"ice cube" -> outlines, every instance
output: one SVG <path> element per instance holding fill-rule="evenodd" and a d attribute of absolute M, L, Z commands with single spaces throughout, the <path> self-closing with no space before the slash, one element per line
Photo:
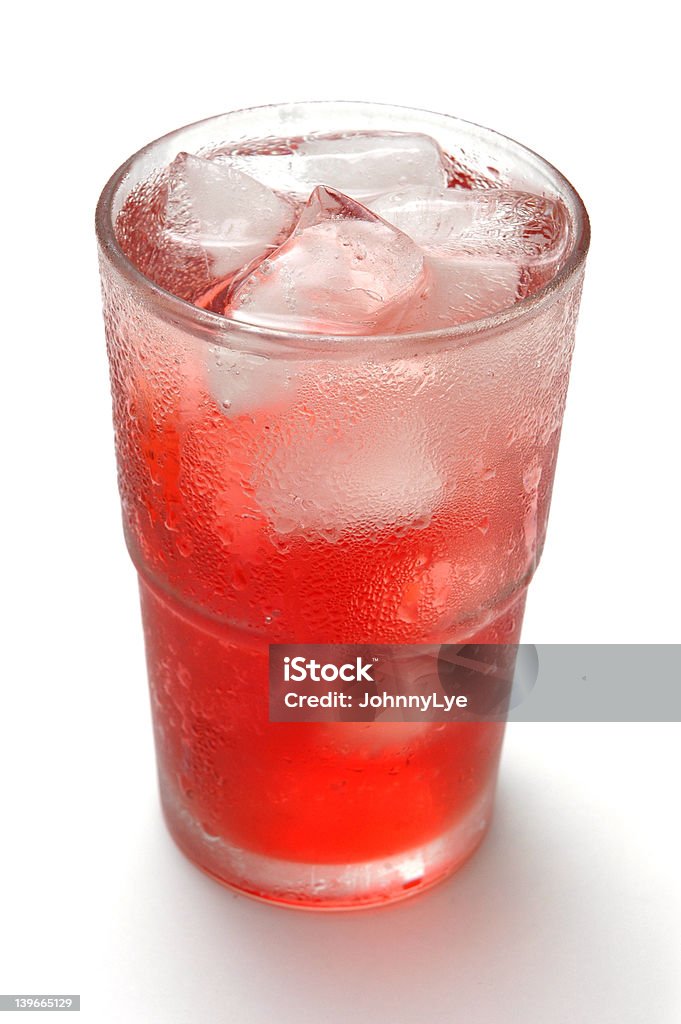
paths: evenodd
<path fill-rule="evenodd" d="M 236 286 L 229 299 L 225 314 L 236 320 L 261 326 L 324 333 L 357 335 L 369 332 L 386 333 L 397 330 L 409 307 L 416 301 L 424 283 L 424 260 L 421 250 L 408 237 L 352 199 L 330 188 L 318 187 L 312 194 L 293 232 L 285 243 Z"/>
<path fill-rule="evenodd" d="M 413 187 L 384 194 L 368 203 L 373 211 L 413 239 L 419 246 L 436 255 L 469 255 L 482 258 L 497 257 L 515 262 L 525 267 L 541 265 L 555 267 L 564 253 L 568 241 L 569 221 L 564 205 L 559 200 L 508 189 L 466 190 Z"/>
<path fill-rule="evenodd" d="M 287 235 L 293 224 L 295 214 L 291 203 L 228 162 L 211 160 L 181 152 L 170 166 L 165 230 L 174 245 L 205 254 L 207 269 L 212 277 L 222 277 L 232 273 L 276 247 Z"/>
<path fill-rule="evenodd" d="M 437 330 L 486 317 L 511 306 L 520 298 L 522 271 L 517 264 L 505 259 L 428 255 L 425 261 L 427 285 L 407 312 L 400 326 L 400 332 Z"/>
<path fill-rule="evenodd" d="M 478 201 L 473 192 L 425 186 L 414 186 L 387 192 L 367 202 L 371 210 L 407 234 L 420 246 L 429 250 L 446 251 L 461 233 L 473 223 L 475 207 Z"/>
<path fill-rule="evenodd" d="M 306 198 L 317 185 L 326 185 L 360 200 L 391 189 L 420 184 L 440 188 L 446 187 L 448 179 L 448 162 L 438 144 L 427 135 L 392 132 L 378 133 L 351 132 L 338 136 L 316 136 L 288 141 L 286 145 L 272 146 L 268 153 L 230 153 L 235 166 L 272 188 Z"/>
<path fill-rule="evenodd" d="M 378 529 L 425 525 L 441 500 L 442 481 L 428 444 L 425 425 L 412 415 L 392 424 L 389 430 L 382 429 L 382 419 L 373 411 L 358 421 L 346 422 L 332 433 L 323 419 L 308 425 L 286 443 L 275 444 L 256 472 L 254 483 L 256 500 L 279 534 L 320 534 L 327 539 L 334 539 L 347 529 Z"/>
<path fill-rule="evenodd" d="M 271 411 L 288 403 L 294 398 L 297 390 L 296 362 L 277 357 L 269 357 L 216 345 L 211 345 L 204 354 L 204 361 L 206 382 L 223 415 L 232 418 L 265 410 Z"/>
<path fill-rule="evenodd" d="M 506 308 L 547 282 L 557 270 L 569 239 L 569 223 L 565 208 L 559 200 L 507 189 L 466 190 L 414 187 L 388 193 L 371 201 L 372 210 L 407 234 L 424 250 L 429 284 L 420 302 L 413 305 L 401 326 L 402 330 L 436 329 L 481 318 Z"/>

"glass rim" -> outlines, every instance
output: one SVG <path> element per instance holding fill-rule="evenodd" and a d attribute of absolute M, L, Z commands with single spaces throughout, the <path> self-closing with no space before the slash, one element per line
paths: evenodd
<path fill-rule="evenodd" d="M 590 242 L 590 221 L 583 200 L 572 184 L 554 165 L 530 148 L 510 137 L 491 129 L 452 115 L 408 106 L 369 101 L 341 100 L 306 100 L 298 102 L 258 105 L 210 116 L 177 128 L 151 141 L 127 158 L 110 177 L 99 197 L 95 218 L 96 233 L 102 254 L 124 279 L 137 290 L 150 297 L 154 310 L 176 325 L 186 328 L 194 334 L 207 334 L 211 344 L 226 344 L 226 331 L 273 344 L 277 348 L 352 352 L 369 346 L 400 347 L 418 340 L 419 347 L 449 343 L 463 346 L 480 340 L 486 335 L 529 318 L 548 303 L 556 293 L 563 292 L 576 277 L 585 262 Z M 574 233 L 566 258 L 557 273 L 540 289 L 510 306 L 484 317 L 440 328 L 414 332 L 349 335 L 272 328 L 235 320 L 201 308 L 158 285 L 145 275 L 124 252 L 117 239 L 113 214 L 114 200 L 136 162 L 152 152 L 159 145 L 190 130 L 234 114 L 256 114 L 284 108 L 310 108 L 333 106 L 367 110 L 371 108 L 408 115 L 428 114 L 468 129 L 475 129 L 501 143 L 506 143 L 533 159 L 567 193 L 574 207 L 569 211 Z"/>

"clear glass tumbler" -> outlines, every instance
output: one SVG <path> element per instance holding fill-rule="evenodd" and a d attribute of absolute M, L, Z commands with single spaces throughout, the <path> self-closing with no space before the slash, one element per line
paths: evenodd
<path fill-rule="evenodd" d="M 548 162 L 512 140 L 449 116 L 373 104 L 320 102 L 266 107 L 226 114 L 181 129 L 145 147 L 117 170 L 101 194 L 97 222 L 125 538 L 139 578 L 162 805 L 172 837 L 196 864 L 223 882 L 255 896 L 296 906 L 330 909 L 381 903 L 413 894 L 451 873 L 476 848 L 489 824 L 504 726 L 501 722 L 270 722 L 268 716 L 268 648 L 271 643 L 515 643 L 519 638 L 526 592 L 543 548 L 589 233 L 584 205 L 570 184 Z M 351 130 L 423 132 L 467 167 L 468 185 L 477 178 L 562 199 L 570 220 L 569 250 L 558 273 L 527 298 L 482 320 L 416 335 L 337 337 L 255 328 L 200 309 L 158 285 L 145 245 L 163 207 L 166 167 L 180 151 L 203 153 L 229 143 Z"/>

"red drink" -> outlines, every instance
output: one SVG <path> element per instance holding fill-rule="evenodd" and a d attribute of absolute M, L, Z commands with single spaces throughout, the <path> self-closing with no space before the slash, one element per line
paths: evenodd
<path fill-rule="evenodd" d="M 269 722 L 268 651 L 271 643 L 517 643 L 527 587 L 543 543 L 565 394 L 579 283 L 574 251 L 581 207 L 567 184 L 553 200 L 499 184 L 487 158 L 485 175 L 441 154 L 436 144 L 406 133 L 358 136 L 368 180 L 338 164 L 338 176 L 368 194 L 350 197 L 335 187 L 315 188 L 318 172 L 331 173 L 354 137 L 211 147 L 210 161 L 168 160 L 183 147 L 178 139 L 127 191 L 115 227 L 121 255 L 105 250 L 103 270 L 126 538 L 139 575 L 162 797 L 169 828 L 183 849 L 204 869 L 250 893 L 292 904 L 327 907 L 369 904 L 409 894 L 450 872 L 475 848 L 488 825 L 503 731 L 501 722 Z M 245 190 L 250 204 L 231 208 L 229 223 L 243 226 L 235 243 L 214 205 L 227 187 Z M 202 312 L 143 283 L 125 257 L 152 280 L 209 312 Z M 506 322 L 489 316 L 524 301 L 528 312 Z M 545 286 L 566 267 L 563 291 L 551 296 Z M 466 335 L 466 323 L 487 317 L 482 333 Z M 375 154 L 389 140 L 392 162 Z M 466 131 L 446 118 L 443 133 Z"/>

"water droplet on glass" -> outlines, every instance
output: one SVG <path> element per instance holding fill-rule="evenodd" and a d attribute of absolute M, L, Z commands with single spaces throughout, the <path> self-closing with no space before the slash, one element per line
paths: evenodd
<path fill-rule="evenodd" d="M 189 557 L 193 550 L 193 544 L 190 538 L 182 536 L 177 538 L 177 548 L 179 553 L 184 557 Z"/>
<path fill-rule="evenodd" d="M 542 470 L 541 466 L 535 464 L 527 468 L 523 474 L 523 486 L 526 492 L 527 493 L 531 493 L 537 489 L 542 475 Z"/>

